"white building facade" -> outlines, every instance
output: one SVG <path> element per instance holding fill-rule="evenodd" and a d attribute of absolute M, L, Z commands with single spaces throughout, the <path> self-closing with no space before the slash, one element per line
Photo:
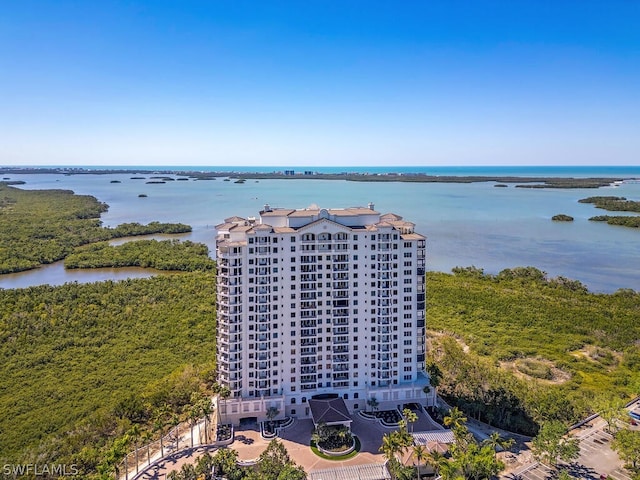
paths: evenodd
<path fill-rule="evenodd" d="M 422 392 L 428 381 L 425 371 L 425 237 L 413 231 L 415 225 L 394 214 L 380 215 L 371 204 L 366 208 L 323 209 L 313 205 L 305 209 L 272 209 L 266 204 L 259 219 L 232 217 L 216 227 L 218 232 L 216 250 L 218 266 L 217 302 L 219 382 L 230 389 L 231 397 L 220 406 L 227 421 L 236 423 L 243 418 L 263 420 L 268 407 L 276 407 L 281 415 L 305 418 L 311 416 L 307 401 L 315 396 L 340 396 L 350 412 L 367 408 L 367 400 L 375 398 L 381 408 L 400 407 L 407 403 L 434 404 L 434 395 Z"/>

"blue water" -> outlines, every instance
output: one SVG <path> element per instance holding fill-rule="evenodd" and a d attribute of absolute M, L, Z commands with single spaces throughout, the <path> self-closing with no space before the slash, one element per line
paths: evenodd
<path fill-rule="evenodd" d="M 640 201 L 640 182 L 596 189 L 543 189 L 495 188 L 493 182 L 464 184 L 383 182 L 377 183 L 301 179 L 248 181 L 243 185 L 221 179 L 210 181 L 175 181 L 162 184 L 146 184 L 144 180 L 131 180 L 131 174 L 82 175 L 26 174 L 10 176 L 12 180 L 25 180 L 27 189 L 66 188 L 81 194 L 90 194 L 111 206 L 102 218 L 105 226 L 134 221 L 146 223 L 151 221 L 184 222 L 193 226 L 193 232 L 184 238 L 206 243 L 214 251 L 215 225 L 232 216 L 256 216 L 266 202 L 275 207 L 302 208 L 314 203 L 326 207 L 363 206 L 372 201 L 380 213 L 393 212 L 416 224 L 416 230 L 428 236 L 428 269 L 447 272 L 455 266 L 474 265 L 495 274 L 505 268 L 532 265 L 544 270 L 551 276 L 560 275 L 582 281 L 594 292 L 612 292 L 619 288 L 640 289 L 640 230 L 589 222 L 588 218 L 605 212 L 577 201 L 583 197 L 598 195 L 617 195 Z M 640 167 L 466 167 L 459 169 L 440 167 L 439 174 L 475 175 L 640 177 Z M 50 282 L 45 270 L 0 277 L 0 288 Z M 560 212 L 575 217 L 573 223 L 556 223 L 549 219 Z M 275 171 L 279 167 L 266 167 L 261 171 Z M 211 167 L 210 170 L 224 170 L 231 167 Z M 300 171 L 317 169 L 302 166 Z M 416 167 L 406 167 L 408 171 L 417 171 Z M 400 171 L 400 167 L 392 167 L 390 171 Z M 148 198 L 138 198 L 143 192 Z M 433 167 L 423 169 L 433 172 Z"/>
<path fill-rule="evenodd" d="M 508 176 L 531 177 L 573 177 L 577 178 L 592 177 L 608 177 L 640 178 L 640 166 L 452 166 L 377 166 L 373 167 L 353 166 L 327 166 L 323 167 L 295 166 L 168 166 L 140 166 L 117 167 L 111 166 L 94 166 L 80 167 L 88 170 L 135 169 L 151 171 L 235 172 L 257 172 L 262 173 L 283 172 L 287 170 L 292 170 L 299 174 L 306 172 L 323 173 L 365 173 L 376 174 L 399 173 L 403 174 L 418 173 L 441 176 Z M 75 169 L 79 167 L 62 165 L 57 168 Z"/>

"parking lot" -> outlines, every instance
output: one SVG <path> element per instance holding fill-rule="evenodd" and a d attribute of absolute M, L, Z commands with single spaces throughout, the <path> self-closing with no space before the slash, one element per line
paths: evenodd
<path fill-rule="evenodd" d="M 599 480 L 605 477 L 609 480 L 631 480 L 631 476 L 623 467 L 623 463 L 610 446 L 613 436 L 604 430 L 604 421 L 598 423 L 577 433 L 575 437 L 580 439 L 580 455 L 575 461 L 569 464 L 560 463 L 560 468 L 564 469 L 575 478 L 594 480 Z M 530 466 L 510 474 L 506 478 L 512 480 L 548 480 L 557 478 L 557 472 L 539 463 L 535 463 Z"/>

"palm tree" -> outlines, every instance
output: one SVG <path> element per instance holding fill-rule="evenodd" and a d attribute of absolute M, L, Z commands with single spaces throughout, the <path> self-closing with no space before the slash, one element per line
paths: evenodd
<path fill-rule="evenodd" d="M 200 410 L 197 405 L 188 405 L 187 415 L 189 420 L 190 426 L 190 436 L 191 442 L 190 446 L 193 448 L 194 444 L 194 440 L 193 435 L 194 427 L 199 417 Z"/>
<path fill-rule="evenodd" d="M 382 444 L 379 449 L 383 454 L 388 461 L 392 461 L 397 460 L 396 455 L 400 450 L 400 446 L 397 435 L 394 435 L 395 432 L 391 432 L 383 435 L 382 440 Z"/>
<path fill-rule="evenodd" d="M 499 433 L 494 431 L 488 438 L 483 441 L 483 445 L 490 446 L 494 451 L 494 459 L 497 455 L 497 448 L 499 447 L 503 449 L 507 449 L 511 447 L 514 443 L 514 439 L 508 439 L 501 437 Z"/>
<path fill-rule="evenodd" d="M 368 404 L 371 408 L 373 413 L 374 412 L 378 409 L 379 403 L 375 397 L 371 397 L 371 398 L 367 400 L 367 406 Z"/>
<path fill-rule="evenodd" d="M 160 408 L 156 412 L 153 427 L 154 425 L 154 431 L 159 431 L 160 435 L 161 457 L 164 457 L 164 447 L 163 443 L 164 429 L 167 423 L 166 420 L 166 416 L 169 411 L 169 407 L 165 404 Z"/>
<path fill-rule="evenodd" d="M 180 419 L 178 415 L 174 413 L 171 417 L 171 424 L 173 428 L 174 426 L 174 432 L 176 444 L 175 450 L 177 451 L 179 448 L 179 431 L 178 427 L 180 423 Z"/>
<path fill-rule="evenodd" d="M 147 448 L 147 466 L 149 466 L 151 462 L 150 461 L 150 446 L 153 436 L 152 432 L 147 430 L 143 433 L 142 438 L 143 442 L 146 444 Z"/>
<path fill-rule="evenodd" d="M 220 398 L 224 401 L 225 409 L 224 407 L 225 423 L 226 421 L 226 400 L 231 396 L 231 392 L 229 388 L 225 386 L 221 386 L 219 389 L 219 393 L 218 394 Z"/>
<path fill-rule="evenodd" d="M 443 421 L 445 426 L 449 426 L 453 430 L 461 428 L 467 422 L 467 418 L 465 417 L 463 412 L 456 407 L 453 407 L 449 412 L 448 416 L 444 417 Z"/>
<path fill-rule="evenodd" d="M 266 412 L 266 416 L 269 420 L 269 421 L 271 428 L 272 433 L 274 429 L 273 425 L 274 423 L 274 418 L 279 415 L 279 411 L 276 407 L 272 406 L 268 408 Z"/>
<path fill-rule="evenodd" d="M 420 474 L 420 464 L 424 462 L 427 459 L 428 453 L 424 445 L 414 445 L 412 453 L 417 463 L 416 468 L 417 466 L 417 476 L 418 480 L 420 480 L 421 475 Z"/>
<path fill-rule="evenodd" d="M 136 475 L 139 471 L 138 447 L 138 441 L 140 437 L 141 433 L 140 428 L 138 424 L 135 424 L 130 428 L 128 433 L 132 440 L 134 447 L 135 451 L 136 471 Z"/>
<path fill-rule="evenodd" d="M 209 438 L 208 434 L 209 428 L 209 417 L 213 410 L 211 399 L 205 396 L 200 401 L 198 404 L 200 410 L 200 414 L 204 417 L 205 431 L 205 443 L 209 444 Z"/>
<path fill-rule="evenodd" d="M 418 419 L 418 417 L 416 413 L 411 410 L 407 408 L 406 408 L 404 409 L 403 410 L 403 415 L 408 423 L 409 424 L 411 425 L 411 432 L 413 432 L 413 423 L 415 423 Z"/>
<path fill-rule="evenodd" d="M 437 477 L 442 466 L 448 462 L 445 456 L 441 453 L 436 450 L 428 452 L 425 461 L 434 468 L 435 476 Z"/>

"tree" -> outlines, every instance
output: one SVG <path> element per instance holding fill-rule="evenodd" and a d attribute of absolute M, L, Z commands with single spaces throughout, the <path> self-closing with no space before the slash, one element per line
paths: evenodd
<path fill-rule="evenodd" d="M 222 411 L 223 411 L 225 416 L 224 420 L 226 421 L 226 401 L 231 395 L 231 390 L 226 386 L 219 386 L 218 388 L 218 392 L 219 398 L 223 400 L 224 409 L 223 407 Z M 218 412 L 220 413 L 221 408 L 218 408 Z"/>
<path fill-rule="evenodd" d="M 210 416 L 213 411 L 212 403 L 210 398 L 206 396 L 202 396 L 197 405 L 199 408 L 201 417 L 204 417 L 205 433 L 205 443 L 209 443 L 209 430 Z"/>
<path fill-rule="evenodd" d="M 437 364 L 433 361 L 428 361 L 426 364 L 426 370 L 429 375 L 430 385 L 431 386 L 437 389 L 443 377 L 443 373 Z"/>
<path fill-rule="evenodd" d="M 160 431 L 160 436 L 161 456 L 164 457 L 164 445 L 163 441 L 164 433 L 164 428 L 167 424 L 167 416 L 170 411 L 170 407 L 166 404 L 161 407 L 157 409 L 155 414 L 153 426 L 154 426 L 154 431 Z"/>
<path fill-rule="evenodd" d="M 272 433 L 274 429 L 274 418 L 279 415 L 280 412 L 276 407 L 272 406 L 268 408 L 266 412 L 266 416 L 269 420 L 269 421 Z"/>
<path fill-rule="evenodd" d="M 395 432 L 388 432 L 383 435 L 382 439 L 382 443 L 379 450 L 388 461 L 397 461 L 396 456 L 400 451 L 401 447 L 397 435 L 394 435 Z"/>
<path fill-rule="evenodd" d="M 450 409 L 448 415 L 444 417 L 443 422 L 444 420 L 444 425 L 449 427 L 453 430 L 459 429 L 461 427 L 467 422 L 467 418 L 465 416 L 463 412 L 456 407 L 452 407 L 454 408 Z"/>
<path fill-rule="evenodd" d="M 616 451 L 622 460 L 624 460 L 626 464 L 625 466 L 637 474 L 640 473 L 640 431 L 626 429 L 622 429 L 616 433 L 615 437 L 611 444 L 612 449 Z"/>
<path fill-rule="evenodd" d="M 136 473 L 136 475 L 139 471 L 138 445 L 138 441 L 141 435 L 141 431 L 139 425 L 135 424 L 129 429 L 128 433 L 131 439 L 134 446 L 135 451 Z"/>
<path fill-rule="evenodd" d="M 505 450 L 511 448 L 515 442 L 513 439 L 508 439 L 501 437 L 499 433 L 494 431 L 488 438 L 483 441 L 483 444 L 490 446 L 496 454 L 498 448 L 505 449 Z"/>
<path fill-rule="evenodd" d="M 413 425 L 418 419 L 418 417 L 416 413 L 411 410 L 407 408 L 405 408 L 402 413 L 405 418 L 407 422 L 411 427 L 410 429 L 412 433 L 413 431 Z"/>
<path fill-rule="evenodd" d="M 367 400 L 367 404 L 370 408 L 371 407 L 372 412 L 375 412 L 377 409 L 379 405 L 379 403 L 376 397 L 371 397 L 371 398 Z"/>
<path fill-rule="evenodd" d="M 607 424 L 607 432 L 612 433 L 619 423 L 626 415 L 624 408 L 624 402 L 621 398 L 609 395 L 603 395 L 595 400 L 595 406 L 596 412 Z"/>
<path fill-rule="evenodd" d="M 441 453 L 436 450 L 434 450 L 427 453 L 427 457 L 426 459 L 427 463 L 433 467 L 436 477 L 437 477 L 440 469 L 444 464 L 448 464 L 447 458 Z"/>
<path fill-rule="evenodd" d="M 570 435 L 566 436 L 566 427 L 560 422 L 552 421 L 543 423 L 538 434 L 532 441 L 532 450 L 534 457 L 537 460 L 552 466 L 556 465 L 559 459 L 568 462 L 575 459 L 579 456 L 579 440 Z"/>
<path fill-rule="evenodd" d="M 237 464 L 237 458 L 238 456 L 237 451 L 227 448 L 221 448 L 212 456 L 212 466 L 214 466 L 216 474 L 222 476 L 229 478 L 231 480 L 237 480 L 243 477 L 242 471 Z"/>
<path fill-rule="evenodd" d="M 281 472 L 287 465 L 291 465 L 295 467 L 295 465 L 291 460 L 284 445 L 276 439 L 274 439 L 269 444 L 265 451 L 263 451 L 259 458 L 256 473 L 258 478 L 265 480 L 278 480 Z"/>
<path fill-rule="evenodd" d="M 146 444 L 147 450 L 147 465 L 151 465 L 150 456 L 150 446 L 153 435 L 151 431 L 145 431 L 142 436 L 143 443 Z"/>
<path fill-rule="evenodd" d="M 302 467 L 290 464 L 286 464 L 281 471 L 276 480 L 306 480 L 307 477 L 306 473 Z"/>
<path fill-rule="evenodd" d="M 424 445 L 414 445 L 412 451 L 413 457 L 415 458 L 417 471 L 417 479 L 420 480 L 421 477 L 420 472 L 420 465 L 427 460 L 428 456 L 428 452 Z"/>

